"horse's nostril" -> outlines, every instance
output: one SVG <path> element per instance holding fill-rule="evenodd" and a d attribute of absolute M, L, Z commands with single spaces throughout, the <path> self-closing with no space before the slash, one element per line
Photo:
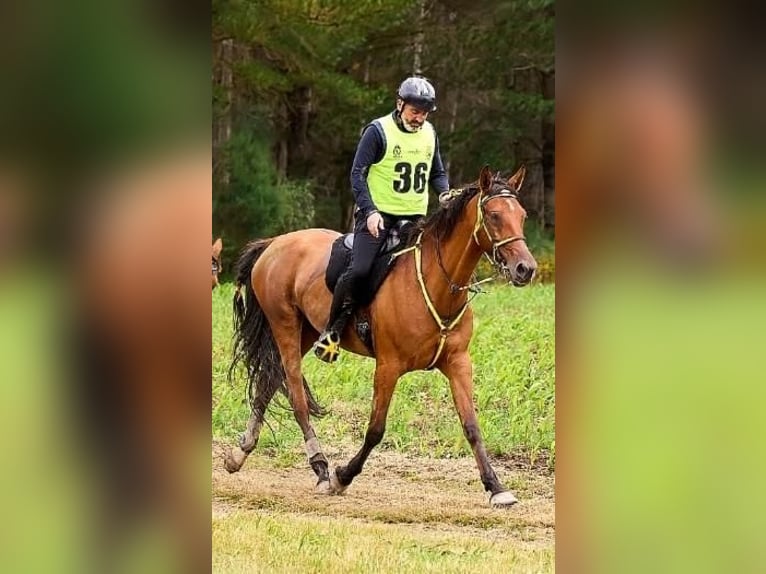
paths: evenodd
<path fill-rule="evenodd" d="M 534 274 L 535 268 L 534 266 L 531 266 L 523 262 L 519 262 L 516 266 L 515 269 L 518 279 L 525 282 L 530 280 Z"/>

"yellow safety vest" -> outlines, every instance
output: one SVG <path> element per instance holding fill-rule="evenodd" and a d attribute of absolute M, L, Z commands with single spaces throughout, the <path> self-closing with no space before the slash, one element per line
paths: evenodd
<path fill-rule="evenodd" d="M 397 125 L 391 113 L 374 121 L 381 126 L 385 139 L 385 150 L 383 159 L 370 167 L 367 178 L 368 187 L 373 201 L 378 210 L 394 215 L 426 215 L 429 199 L 428 184 L 435 146 L 435 130 L 427 120 L 418 132 L 403 132 Z"/>

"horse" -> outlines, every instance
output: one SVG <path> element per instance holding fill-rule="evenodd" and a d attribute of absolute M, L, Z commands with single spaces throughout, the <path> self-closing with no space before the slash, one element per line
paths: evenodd
<path fill-rule="evenodd" d="M 218 237 L 212 245 L 212 289 L 215 289 L 219 284 L 218 276 L 221 270 L 221 261 L 222 239 Z"/>
<path fill-rule="evenodd" d="M 328 318 L 331 299 L 324 277 L 333 243 L 340 234 L 326 229 L 306 229 L 248 243 L 242 251 L 237 264 L 237 281 L 233 304 L 235 328 L 233 357 L 229 377 L 239 363 L 246 365 L 251 416 L 237 447 L 230 448 L 223 461 L 229 473 L 237 472 L 256 446 L 267 406 L 278 389 L 287 395 L 303 435 L 309 464 L 317 476 L 316 493 L 341 495 L 361 471 L 370 453 L 384 437 L 388 409 L 399 377 L 412 371 L 436 368 L 448 378 L 454 403 L 492 507 L 509 507 L 518 501 L 501 483 L 488 460 L 473 402 L 472 362 L 468 351 L 474 325 L 467 289 L 482 254 L 486 254 L 504 278 L 517 287 L 529 284 L 538 265 L 527 247 L 523 231 L 526 213 L 518 198 L 526 170 L 522 167 L 506 180 L 484 166 L 477 181 L 459 190 L 451 190 L 449 202 L 421 221 L 405 241 L 391 271 L 368 308 L 372 331 L 372 350 L 359 338 L 350 321 L 341 335 L 343 349 L 376 359 L 371 416 L 362 447 L 347 465 L 337 467 L 331 472 L 308 416 L 324 414 L 301 371 L 301 359 L 310 349 Z"/>

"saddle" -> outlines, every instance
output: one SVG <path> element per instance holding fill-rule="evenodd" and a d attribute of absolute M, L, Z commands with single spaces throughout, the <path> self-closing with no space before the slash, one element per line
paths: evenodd
<path fill-rule="evenodd" d="M 415 223 L 409 220 L 402 220 L 389 230 L 386 241 L 381 247 L 376 257 L 364 291 L 367 295 L 367 300 L 361 300 L 357 302 L 359 307 L 366 306 L 371 303 L 375 295 L 393 266 L 394 260 L 389 256 L 400 247 L 405 231 Z M 330 258 L 325 276 L 326 285 L 332 293 L 340 277 L 352 262 L 354 234 L 349 232 L 335 240 L 332 245 Z"/>

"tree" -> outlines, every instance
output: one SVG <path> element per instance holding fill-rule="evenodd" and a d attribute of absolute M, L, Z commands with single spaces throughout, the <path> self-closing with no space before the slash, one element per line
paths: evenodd
<path fill-rule="evenodd" d="M 354 204 L 348 175 L 361 128 L 372 119 L 393 110 L 396 86 L 415 69 L 433 81 L 437 88 L 439 110 L 432 117 L 453 186 L 474 178 L 484 163 L 506 171 L 526 162 L 530 175 L 525 192 L 532 216 L 544 227 L 552 228 L 553 90 L 553 3 L 547 0 L 469 2 L 465 0 L 335 0 L 331 1 L 267 0 L 214 0 L 213 9 L 215 194 L 216 224 L 238 237 L 262 235 L 295 226 L 313 225 L 345 230 Z M 256 214 L 249 206 L 260 206 Z"/>

